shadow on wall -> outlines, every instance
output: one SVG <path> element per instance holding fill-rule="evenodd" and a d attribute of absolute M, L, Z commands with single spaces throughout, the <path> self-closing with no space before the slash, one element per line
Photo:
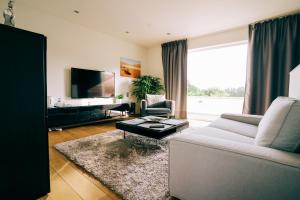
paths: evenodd
<path fill-rule="evenodd" d="M 70 86 L 71 82 L 71 69 L 69 68 L 65 68 L 64 71 L 64 79 L 65 85 L 64 83 L 65 87 L 65 96 L 67 97 L 71 97 L 71 84 Z"/>

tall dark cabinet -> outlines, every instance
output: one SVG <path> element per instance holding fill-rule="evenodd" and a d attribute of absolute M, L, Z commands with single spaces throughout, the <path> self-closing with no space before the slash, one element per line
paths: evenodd
<path fill-rule="evenodd" d="M 0 25 L 0 92 L 1 98 L 0 143 L 0 199 L 35 199 L 48 193 L 50 189 L 49 172 L 48 139 L 47 131 L 46 76 L 46 37 L 42 35 L 3 25 Z"/>

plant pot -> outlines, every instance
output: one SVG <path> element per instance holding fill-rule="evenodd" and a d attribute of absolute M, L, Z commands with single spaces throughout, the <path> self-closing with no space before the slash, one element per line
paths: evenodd
<path fill-rule="evenodd" d="M 116 103 L 121 104 L 122 103 L 122 99 L 116 99 Z"/>

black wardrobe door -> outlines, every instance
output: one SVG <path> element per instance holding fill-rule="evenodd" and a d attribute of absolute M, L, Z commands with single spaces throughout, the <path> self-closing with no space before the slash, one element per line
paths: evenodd
<path fill-rule="evenodd" d="M 46 124 L 46 109 L 45 100 L 46 96 L 45 71 L 45 37 L 41 35 L 16 29 L 0 26 L 0 49 L 1 54 L 0 67 L 1 76 L 0 80 L 1 108 L 1 130 L 0 134 L 1 142 L 0 148 L 1 156 L 1 166 L 0 190 L 2 195 L 8 195 L 9 199 L 34 199 L 49 192 L 49 177 L 48 138 Z"/>

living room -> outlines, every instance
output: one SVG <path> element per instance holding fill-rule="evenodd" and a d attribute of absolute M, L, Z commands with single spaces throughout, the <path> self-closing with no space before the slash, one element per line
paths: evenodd
<path fill-rule="evenodd" d="M 70 199 L 115 199 L 192 199 L 300 199 L 300 112 L 299 108 L 300 90 L 300 0 L 239 1 L 235 0 L 213 1 L 196 0 L 182 1 L 97 1 L 80 1 L 0 0 L 0 11 L 4 13 L 0 20 L 0 33 L 3 77 L 1 83 L 4 118 L 1 123 L 3 135 L 1 149 L 4 155 L 1 166 L 0 191 L 1 199 L 47 199 L 51 200 Z"/>

